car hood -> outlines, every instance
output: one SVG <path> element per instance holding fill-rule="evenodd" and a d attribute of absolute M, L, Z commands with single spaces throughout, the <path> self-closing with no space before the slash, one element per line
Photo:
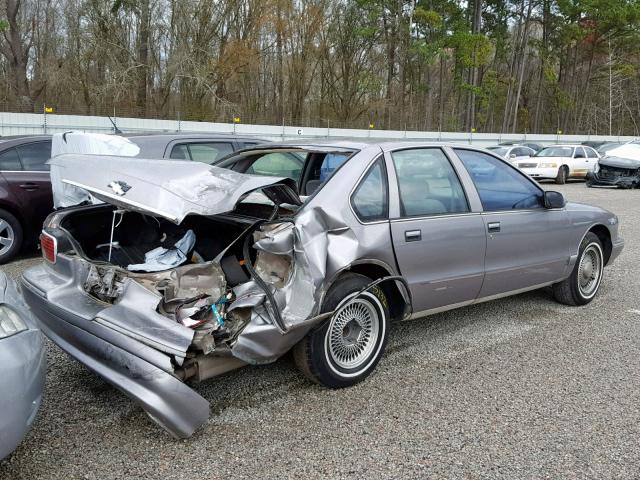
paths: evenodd
<path fill-rule="evenodd" d="M 114 156 L 67 154 L 52 158 L 49 162 L 52 172 L 61 183 L 88 191 L 97 199 L 127 210 L 132 210 L 163 217 L 178 224 L 189 214 L 214 215 L 231 211 L 250 193 L 259 190 L 277 205 L 286 204 L 301 205 L 294 181 L 288 178 L 248 175 L 198 162 L 169 160 L 153 160 Z"/>
<path fill-rule="evenodd" d="M 601 166 L 606 166 L 625 169 L 636 169 L 640 168 L 640 159 L 623 158 L 615 156 L 611 156 L 607 155 L 607 156 L 600 159 L 599 162 Z"/>
<path fill-rule="evenodd" d="M 616 157 L 626 159 L 636 160 L 640 161 L 640 144 L 633 142 L 635 143 L 628 143 L 607 151 L 606 155 L 610 157 Z"/>

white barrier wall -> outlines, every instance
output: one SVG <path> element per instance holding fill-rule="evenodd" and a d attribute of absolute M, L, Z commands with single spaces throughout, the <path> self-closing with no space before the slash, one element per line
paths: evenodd
<path fill-rule="evenodd" d="M 122 132 L 166 131 L 171 132 L 179 131 L 202 132 L 226 134 L 249 135 L 274 140 L 298 138 L 368 138 L 402 140 L 442 141 L 487 146 L 506 141 L 532 142 L 544 144 L 565 143 L 579 143 L 587 140 L 598 141 L 629 141 L 635 138 L 628 136 L 525 134 L 472 133 L 448 132 L 429 132 L 386 130 L 346 129 L 237 124 L 129 118 L 114 118 L 114 122 Z M 108 117 L 47 114 L 33 114 L 0 112 L 0 135 L 49 134 L 73 130 L 87 132 L 113 133 L 114 128 Z"/>

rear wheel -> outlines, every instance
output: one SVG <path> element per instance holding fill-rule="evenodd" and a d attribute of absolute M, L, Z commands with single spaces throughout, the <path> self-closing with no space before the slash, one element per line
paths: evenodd
<path fill-rule="evenodd" d="M 590 302 L 595 296 L 599 288 L 602 279 L 604 264 L 604 259 L 602 245 L 598 237 L 590 231 L 584 238 L 580 246 L 578 258 L 571 274 L 568 278 L 563 281 L 553 285 L 553 291 L 555 299 L 561 303 L 574 306 L 584 305 Z"/>
<path fill-rule="evenodd" d="M 17 219 L 10 212 L 0 209 L 0 265 L 9 261 L 19 252 L 21 247 L 23 234 L 21 225 Z"/>
<path fill-rule="evenodd" d="M 310 380 L 329 388 L 341 388 L 351 386 L 365 379 L 373 370 L 382 356 L 385 348 L 388 336 L 389 312 L 384 294 L 380 288 L 374 287 L 358 295 L 361 290 L 372 281 L 367 277 L 355 274 L 346 274 L 333 285 L 327 294 L 321 312 L 335 311 L 332 317 L 319 327 L 313 330 L 294 347 L 294 358 L 297 366 Z"/>
<path fill-rule="evenodd" d="M 555 183 L 560 185 L 565 184 L 568 177 L 568 168 L 565 166 L 561 166 L 558 171 L 557 175 L 555 179 Z"/>

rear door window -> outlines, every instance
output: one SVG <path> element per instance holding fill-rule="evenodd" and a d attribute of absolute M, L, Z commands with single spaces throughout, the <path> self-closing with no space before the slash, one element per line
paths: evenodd
<path fill-rule="evenodd" d="M 0 171 L 22 171 L 22 166 L 18 154 L 15 148 L 11 148 L 1 153 L 0 154 Z"/>
<path fill-rule="evenodd" d="M 596 152 L 593 148 L 587 147 L 585 147 L 585 148 L 588 158 L 597 158 L 598 156 Z"/>
<path fill-rule="evenodd" d="M 50 140 L 45 142 L 37 142 L 20 145 L 16 147 L 21 162 L 24 170 L 29 171 L 49 171 L 49 165 L 45 164 L 51 158 L 51 144 Z"/>
<path fill-rule="evenodd" d="M 402 215 L 407 217 L 469 212 L 469 208 L 463 188 L 452 166 L 443 151 L 438 148 L 421 148 L 393 152 L 392 156 L 397 175 Z"/>
<path fill-rule="evenodd" d="M 226 142 L 195 142 L 193 143 L 183 143 L 175 145 L 171 150 L 170 158 L 197 161 L 202 163 L 211 164 L 234 151 L 232 143 Z"/>
<path fill-rule="evenodd" d="M 357 216 L 364 222 L 371 221 L 384 220 L 388 218 L 388 189 L 386 176 L 386 172 L 384 168 L 382 157 L 380 157 L 369 170 L 355 190 L 351 198 L 352 206 Z"/>
<path fill-rule="evenodd" d="M 172 159 L 189 160 L 191 159 L 188 148 L 187 144 L 180 144 L 174 146 L 171 152 L 170 157 Z"/>

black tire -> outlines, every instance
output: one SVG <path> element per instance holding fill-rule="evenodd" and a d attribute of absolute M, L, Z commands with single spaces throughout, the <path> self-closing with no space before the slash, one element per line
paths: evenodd
<path fill-rule="evenodd" d="M 557 175 L 555 179 L 555 183 L 561 185 L 565 184 L 568 176 L 568 168 L 564 165 L 559 168 Z"/>
<path fill-rule="evenodd" d="M 21 248 L 23 239 L 23 231 L 20 222 L 8 211 L 0 209 L 0 264 L 4 264 L 14 258 Z M 6 241 L 10 241 L 9 245 Z"/>
<path fill-rule="evenodd" d="M 577 260 L 571 275 L 563 281 L 553 285 L 553 291 L 554 297 L 558 302 L 566 305 L 577 306 L 585 305 L 592 301 L 598 290 L 603 276 L 604 258 L 602 244 L 597 236 L 593 233 L 589 231 L 582 241 L 580 246 Z M 594 270 L 597 272 L 597 277 L 593 281 L 588 290 L 583 287 L 581 282 L 586 280 L 586 274 L 590 274 Z M 593 255 L 598 258 L 598 265 L 594 268 L 593 265 L 594 259 Z M 590 255 L 590 259 L 585 259 L 586 255 Z M 585 265 L 581 268 L 584 260 Z"/>
<path fill-rule="evenodd" d="M 372 281 L 364 275 L 348 273 L 337 280 L 327 293 L 321 309 L 322 313 L 336 310 L 335 314 L 321 325 L 310 332 L 295 346 L 293 352 L 295 363 L 304 375 L 312 381 L 326 387 L 335 389 L 351 386 L 365 379 L 375 368 L 383 354 L 387 343 L 390 316 L 387 300 L 380 288 L 376 286 L 356 297 L 353 296 Z M 335 353 L 343 345 L 350 340 L 348 336 L 351 324 L 355 322 L 358 338 L 362 338 L 363 332 L 367 332 L 354 318 L 341 325 L 349 315 L 345 307 L 351 307 L 357 313 L 361 308 L 370 314 L 371 324 L 369 331 L 371 338 L 361 350 L 360 363 L 349 369 L 346 362 L 336 358 L 341 352 Z M 374 312 L 377 316 L 377 329 L 371 326 L 376 323 Z"/>

